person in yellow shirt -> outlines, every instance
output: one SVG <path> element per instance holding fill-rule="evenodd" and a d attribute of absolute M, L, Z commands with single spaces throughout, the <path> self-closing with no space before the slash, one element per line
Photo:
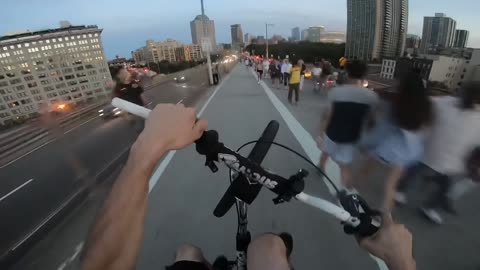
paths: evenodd
<path fill-rule="evenodd" d="M 291 104 L 295 105 L 298 103 L 299 99 L 299 91 L 301 76 L 301 64 L 300 66 L 298 62 L 292 69 L 290 73 L 289 88 L 288 99 L 290 103 Z M 292 96 L 294 90 L 295 94 L 295 102 L 292 101 Z"/>

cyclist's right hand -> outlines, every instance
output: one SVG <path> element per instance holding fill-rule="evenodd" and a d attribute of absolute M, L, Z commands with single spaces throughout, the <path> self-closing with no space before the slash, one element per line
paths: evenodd
<path fill-rule="evenodd" d="M 381 229 L 372 237 L 359 239 L 360 246 L 375 256 L 384 260 L 390 270 L 416 270 L 416 264 L 413 255 L 413 248 L 412 244 L 413 240 L 412 235 L 404 225 L 394 223 L 390 214 L 385 214 L 383 217 L 383 221 Z"/>

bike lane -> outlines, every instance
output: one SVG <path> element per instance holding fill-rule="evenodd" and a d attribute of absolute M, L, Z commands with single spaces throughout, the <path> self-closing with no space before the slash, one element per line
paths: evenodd
<path fill-rule="evenodd" d="M 235 254 L 236 214 L 233 207 L 224 218 L 219 219 L 213 216 L 213 210 L 228 186 L 228 170 L 221 166 L 219 172 L 213 174 L 204 164 L 204 158 L 196 153 L 192 146 L 169 156 L 170 162 L 162 165 L 165 169 L 150 192 L 143 247 L 138 263 L 138 269 L 151 269 L 165 266 L 173 262 L 175 249 L 185 242 L 201 247 L 207 259 L 213 261 L 217 255 L 225 255 L 232 260 Z M 324 213 L 295 201 L 275 206 L 271 200 L 275 195 L 264 189 L 249 209 L 249 228 L 253 236 L 266 232 L 278 232 L 287 231 L 294 236 L 293 266 L 298 269 L 379 269 L 365 251 L 359 249 L 355 239 L 345 235 L 338 221 Z M 276 141 L 286 145 L 305 154 L 300 144 L 262 88 L 242 65 L 237 65 L 208 105 L 202 117 L 209 119 L 209 129 L 214 129 L 218 131 L 222 142 L 229 147 L 235 148 L 248 141 L 257 139 L 270 120 L 278 120 L 281 126 Z M 289 176 L 304 168 L 312 172 L 306 181 L 306 192 L 334 201 L 327 187 L 311 167 L 293 154 L 273 146 L 262 165 L 284 176 Z M 248 155 L 248 149 L 241 152 Z"/>

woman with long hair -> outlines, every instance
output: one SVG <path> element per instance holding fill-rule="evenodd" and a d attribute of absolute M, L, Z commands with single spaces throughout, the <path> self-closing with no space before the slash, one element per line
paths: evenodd
<path fill-rule="evenodd" d="M 385 211 L 391 211 L 394 207 L 394 197 L 398 183 L 408 167 L 417 162 L 421 159 L 423 154 L 425 133 L 433 121 L 433 115 L 432 104 L 428 95 L 422 79 L 418 72 L 410 71 L 403 76 L 398 85 L 395 93 L 387 102 L 383 104 L 383 114 L 381 113 L 376 117 L 374 127 L 368 132 L 363 144 L 370 158 L 386 164 L 391 168 L 385 184 L 385 191 L 383 207 Z"/>

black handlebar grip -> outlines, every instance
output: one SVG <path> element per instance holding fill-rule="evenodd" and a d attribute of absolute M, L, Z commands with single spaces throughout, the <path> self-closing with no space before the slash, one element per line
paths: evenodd
<path fill-rule="evenodd" d="M 235 196 L 230 193 L 230 188 L 229 188 L 222 197 L 213 212 L 214 216 L 219 218 L 224 216 L 229 210 L 232 207 L 236 200 Z"/>

